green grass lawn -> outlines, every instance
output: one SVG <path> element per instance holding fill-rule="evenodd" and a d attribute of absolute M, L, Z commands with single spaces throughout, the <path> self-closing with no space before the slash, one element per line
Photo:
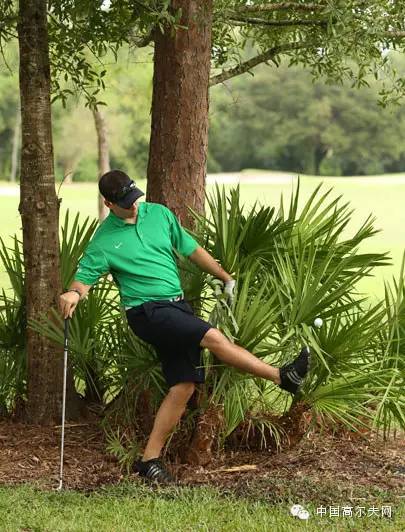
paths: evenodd
<path fill-rule="evenodd" d="M 382 231 L 368 242 L 364 249 L 371 252 L 389 251 L 393 260 L 393 266 L 378 269 L 376 277 L 364 280 L 360 286 L 367 294 L 381 296 L 383 293 L 383 280 L 391 280 L 393 274 L 398 274 L 405 245 L 404 231 L 405 223 L 405 210 L 403 206 L 403 198 L 405 198 L 405 174 L 396 176 L 352 177 L 339 178 L 333 177 L 324 178 L 305 176 L 301 177 L 301 203 L 306 200 L 319 182 L 323 181 L 325 190 L 333 186 L 332 198 L 342 194 L 344 202 L 349 201 L 354 210 L 352 223 L 346 230 L 347 235 L 359 228 L 370 213 L 376 217 L 376 227 Z M 287 203 L 291 193 L 297 182 L 297 175 L 282 173 L 272 173 L 282 178 L 277 182 L 269 184 L 257 183 L 241 184 L 242 199 L 248 204 L 258 201 L 263 204 L 279 205 L 281 193 Z M 79 211 L 85 216 L 97 217 L 96 183 L 85 183 L 83 184 L 63 185 L 59 194 L 62 199 L 62 217 L 67 207 L 72 211 Z M 18 209 L 18 196 L 0 196 L 0 236 L 6 238 L 18 231 L 21 225 Z M 8 286 L 5 274 L 0 272 L 0 286 Z M 139 180 L 139 187 L 146 189 L 146 183 Z M 0 187 L 10 187 L 8 183 L 0 182 Z M 258 177 L 265 176 L 264 172 L 255 172 Z M 213 187 L 209 184 L 208 191 Z M 241 176 L 246 176 L 245 171 Z"/>
<path fill-rule="evenodd" d="M 216 531 L 280 531 L 311 530 L 396 531 L 403 530 L 404 503 L 392 503 L 389 499 L 379 498 L 375 501 L 370 498 L 350 504 L 354 515 L 350 517 L 340 516 L 330 517 L 330 506 L 337 507 L 337 503 L 331 502 L 327 510 L 327 516 L 317 516 L 317 509 L 322 506 L 314 502 L 303 503 L 310 513 L 309 521 L 301 521 L 290 516 L 289 511 L 291 500 L 280 503 L 267 501 L 267 496 L 256 499 L 225 495 L 213 488 L 202 487 L 162 488 L 153 488 L 135 483 L 124 483 L 117 487 L 105 488 L 92 493 L 64 492 L 60 493 L 41 491 L 29 486 L 13 487 L 0 487 L 0 528 L 2 532 L 33 531 L 111 532 L 136 531 Z M 382 506 L 392 506 L 392 518 L 381 517 Z M 365 507 L 367 515 L 360 517 L 355 515 L 358 507 Z M 368 515 L 371 507 L 379 509 L 380 515 Z"/>

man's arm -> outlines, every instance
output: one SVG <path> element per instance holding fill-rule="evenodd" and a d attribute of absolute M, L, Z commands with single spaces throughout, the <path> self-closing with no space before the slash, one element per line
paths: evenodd
<path fill-rule="evenodd" d="M 68 291 L 62 294 L 61 294 L 59 302 L 60 302 L 60 307 L 62 314 L 65 319 L 69 317 L 71 318 L 76 307 L 80 300 L 84 298 L 88 293 L 92 285 L 87 285 L 75 280 L 72 283 Z"/>
<path fill-rule="evenodd" d="M 206 250 L 199 246 L 188 258 L 194 263 L 198 266 L 204 271 L 211 274 L 225 283 L 229 281 L 233 281 L 232 276 L 224 270 L 221 266 Z"/>

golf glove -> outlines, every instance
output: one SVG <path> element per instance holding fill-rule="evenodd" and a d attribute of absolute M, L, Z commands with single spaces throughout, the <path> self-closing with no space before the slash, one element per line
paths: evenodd
<path fill-rule="evenodd" d="M 226 297 L 228 304 L 230 305 L 233 303 L 234 299 L 234 290 L 236 282 L 234 279 L 233 279 L 226 281 L 224 284 L 224 293 Z"/>

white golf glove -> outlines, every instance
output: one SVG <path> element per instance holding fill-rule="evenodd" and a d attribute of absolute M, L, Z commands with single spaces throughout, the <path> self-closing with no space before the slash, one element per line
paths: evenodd
<path fill-rule="evenodd" d="M 236 282 L 234 279 L 233 279 L 226 281 L 224 284 L 224 293 L 226 297 L 228 304 L 230 305 L 233 303 L 234 299 L 234 290 Z"/>

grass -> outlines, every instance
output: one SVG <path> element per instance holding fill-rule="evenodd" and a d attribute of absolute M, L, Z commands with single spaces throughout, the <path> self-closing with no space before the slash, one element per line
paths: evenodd
<path fill-rule="evenodd" d="M 296 530 L 327 530 L 383 531 L 403 529 L 404 503 L 393 503 L 388 494 L 381 492 L 377 498 L 370 497 L 357 503 L 345 504 L 352 507 L 355 513 L 357 505 L 365 507 L 367 512 L 373 506 L 380 509 L 384 505 L 392 507 L 393 518 L 384 518 L 373 515 L 360 517 L 331 517 L 327 506 L 327 516 L 315 515 L 321 505 L 313 501 L 306 502 L 303 496 L 300 501 L 310 512 L 310 518 L 307 522 L 293 519 L 288 512 L 291 504 L 298 501 L 284 500 L 281 504 L 260 498 L 256 500 L 220 493 L 217 489 L 205 487 L 157 488 L 127 482 L 118 486 L 103 489 L 90 493 L 40 491 L 31 486 L 9 487 L 0 487 L 0 525 L 2 532 L 27 531 L 72 531 L 76 532 L 95 531 L 99 532 L 144 531 L 257 531 L 272 530 L 289 532 Z M 330 506 L 337 507 L 337 502 L 331 501 Z"/>
<path fill-rule="evenodd" d="M 404 249 L 403 228 L 405 224 L 405 210 L 402 205 L 405 194 L 405 174 L 400 174 L 395 176 L 351 177 L 338 178 L 334 177 L 326 178 L 307 176 L 301 177 L 301 204 L 305 201 L 318 183 L 323 180 L 325 189 L 333 186 L 332 196 L 342 195 L 345 202 L 349 201 L 354 210 L 352 223 L 345 231 L 346 235 L 354 232 L 370 214 L 376 217 L 376 225 L 381 231 L 362 248 L 366 251 L 373 252 L 389 251 L 393 260 L 393 266 L 376 270 L 376 275 L 361 282 L 360 289 L 369 295 L 382 297 L 384 280 L 391 280 L 393 275 L 398 274 Z M 285 202 L 288 202 L 292 191 L 297 183 L 297 176 L 289 173 L 270 173 L 281 178 L 270 184 L 258 183 L 245 183 L 241 185 L 242 196 L 247 205 L 257 201 L 266 204 L 278 205 L 282 193 Z M 61 212 L 62 218 L 67 207 L 74 212 L 78 210 L 85 216 L 97 217 L 96 183 L 82 183 L 70 185 L 63 185 L 59 193 L 62 199 Z M 18 196 L 0 196 L 0 236 L 6 238 L 18 231 L 21 225 L 18 209 Z M 5 275 L 0 271 L 0 287 L 9 285 Z M 139 181 L 139 187 L 146 189 L 146 182 Z M 259 178 L 265 176 L 264 172 L 255 172 Z M 0 187 L 10 187 L 8 183 L 0 182 Z M 243 172 L 239 176 L 246 177 L 247 173 Z"/>

